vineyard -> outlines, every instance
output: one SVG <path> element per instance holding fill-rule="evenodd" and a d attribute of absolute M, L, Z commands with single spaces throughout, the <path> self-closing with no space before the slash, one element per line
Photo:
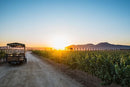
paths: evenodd
<path fill-rule="evenodd" d="M 56 62 L 61 63 L 67 65 L 71 68 L 74 69 L 78 69 L 88 73 L 97 77 L 101 79 L 102 81 L 101 85 L 110 85 L 111 83 L 115 83 L 121 85 L 123 87 L 130 87 L 130 51 L 42 51 L 36 50 L 32 52 L 38 55 L 42 56 L 46 58 L 48 58 Z"/>

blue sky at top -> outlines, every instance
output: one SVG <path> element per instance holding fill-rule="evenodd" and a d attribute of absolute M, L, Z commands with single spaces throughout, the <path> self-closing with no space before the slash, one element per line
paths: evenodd
<path fill-rule="evenodd" d="M 130 13 L 130 0 L 0 0 L 0 43 L 3 44 L 7 42 L 13 42 L 15 41 L 22 42 L 33 45 L 42 45 L 46 46 L 51 43 L 51 39 L 54 37 L 59 35 L 61 37 L 67 37 L 68 42 L 72 44 L 84 44 L 89 43 L 108 42 L 118 44 L 123 44 L 130 45 Z"/>

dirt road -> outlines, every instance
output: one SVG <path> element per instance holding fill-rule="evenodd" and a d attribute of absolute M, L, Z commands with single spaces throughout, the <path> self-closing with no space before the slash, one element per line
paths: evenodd
<path fill-rule="evenodd" d="M 55 70 L 52 66 L 45 62 L 40 60 L 40 59 L 33 55 L 29 52 L 27 52 L 26 55 L 28 60 L 27 64 L 25 64 L 17 66 L 12 66 L 8 64 L 7 64 L 0 66 L 0 87 L 82 87 L 79 83 L 65 75 L 60 72 Z"/>

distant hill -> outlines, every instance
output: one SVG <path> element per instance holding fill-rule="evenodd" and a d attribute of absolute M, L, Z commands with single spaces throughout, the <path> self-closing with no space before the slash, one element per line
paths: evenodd
<path fill-rule="evenodd" d="M 130 49 L 130 46 L 124 45 L 119 45 L 111 44 L 107 42 L 101 42 L 101 43 L 94 45 L 95 44 L 91 44 L 77 45 L 71 45 L 66 47 L 66 48 L 71 49 L 93 49 L 97 50 L 95 49 L 100 50 L 100 49 L 103 50 L 107 49 L 105 50 L 110 49 Z"/>

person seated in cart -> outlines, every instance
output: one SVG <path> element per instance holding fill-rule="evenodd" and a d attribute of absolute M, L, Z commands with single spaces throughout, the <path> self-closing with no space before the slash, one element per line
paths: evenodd
<path fill-rule="evenodd" d="M 9 43 L 7 44 L 7 48 L 6 61 L 11 64 L 13 64 L 11 63 L 15 64 L 27 62 L 27 58 L 25 56 L 25 44 L 19 43 Z"/>

